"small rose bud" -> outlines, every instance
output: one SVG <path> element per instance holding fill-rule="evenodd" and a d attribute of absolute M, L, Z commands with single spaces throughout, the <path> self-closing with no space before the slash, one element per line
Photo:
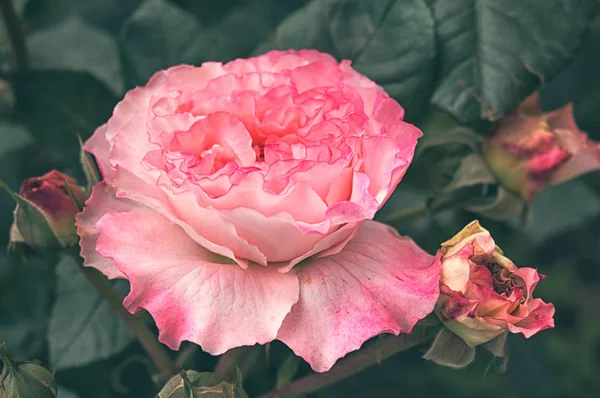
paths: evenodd
<path fill-rule="evenodd" d="M 24 181 L 18 195 L 5 188 L 13 197 L 17 203 L 14 215 L 14 224 L 11 230 L 11 237 L 13 242 L 21 241 L 38 250 L 59 249 L 72 245 L 77 241 L 75 222 L 75 216 L 86 199 L 86 195 L 76 183 L 74 179 L 57 171 L 51 171 L 43 176 L 28 179 Z"/>
<path fill-rule="evenodd" d="M 489 232 L 474 221 L 468 225 L 459 233 L 441 246 L 442 258 L 442 268 L 440 286 L 440 296 L 434 312 L 445 326 L 461 338 L 470 348 L 486 343 L 507 332 L 522 333 L 527 339 L 542 330 L 554 327 L 554 306 L 532 296 L 535 287 L 543 277 L 534 268 L 519 268 L 510 260 L 504 256 L 502 250 L 496 246 Z"/>
<path fill-rule="evenodd" d="M 4 344 L 0 344 L 0 361 L 2 364 L 2 371 L 0 375 L 0 397 L 7 398 L 22 398 L 26 397 L 45 398 L 55 398 L 57 395 L 57 388 L 54 379 L 54 375 L 35 361 L 27 362 L 14 361 L 9 358 Z"/>
<path fill-rule="evenodd" d="M 556 185 L 593 170 L 600 169 L 600 144 L 588 139 L 587 135 L 578 128 L 573 116 L 573 105 L 569 104 L 553 112 L 543 114 L 539 102 L 539 95 L 535 93 L 527 99 L 510 115 L 500 121 L 496 129 L 484 145 L 483 155 L 490 168 L 504 186 L 530 203 L 536 194 L 549 185 Z"/>
<path fill-rule="evenodd" d="M 169 381 L 158 394 L 158 398 L 195 398 L 206 397 L 239 398 L 247 398 L 248 396 L 241 386 L 241 376 L 238 370 L 238 382 L 234 383 L 229 383 L 222 380 L 215 374 L 206 372 L 199 373 L 194 371 L 183 371 L 178 375 L 173 377 Z"/>

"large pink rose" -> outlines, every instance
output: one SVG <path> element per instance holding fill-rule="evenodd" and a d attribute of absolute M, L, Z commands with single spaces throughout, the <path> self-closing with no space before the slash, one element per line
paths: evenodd
<path fill-rule="evenodd" d="M 96 156 L 105 180 L 95 187 L 84 212 L 77 219 L 85 265 L 96 267 L 110 278 L 127 278 L 132 288 L 123 305 L 133 312 L 143 308 L 150 312 L 158 325 L 161 341 L 176 350 L 184 339 L 197 343 L 208 353 L 220 354 L 233 347 L 281 340 L 309 362 L 316 371 L 326 371 L 343 355 L 360 347 L 365 340 L 381 333 L 410 332 L 414 324 L 433 310 L 438 294 L 440 262 L 388 227 L 370 220 L 391 194 L 409 167 L 421 131 L 403 120 L 403 108 L 374 83 L 352 69 L 348 61 L 338 63 L 332 56 L 314 51 L 284 51 L 226 63 L 205 63 L 201 67 L 179 66 L 157 73 L 145 86 L 131 90 L 117 106 L 111 119 L 96 131 L 84 147 Z"/>

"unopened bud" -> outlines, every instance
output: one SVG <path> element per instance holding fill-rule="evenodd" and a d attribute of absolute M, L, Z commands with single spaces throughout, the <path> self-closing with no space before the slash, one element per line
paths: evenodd
<path fill-rule="evenodd" d="M 14 242 L 22 241 L 33 248 L 40 250 L 48 250 L 64 248 L 74 244 L 77 240 L 75 221 L 75 216 L 79 211 L 86 199 L 85 194 L 72 178 L 57 171 L 52 171 L 41 177 L 30 178 L 24 181 L 18 194 L 11 192 L 7 186 L 2 185 L 13 197 L 17 204 L 14 214 L 14 223 L 11 233 Z"/>
<path fill-rule="evenodd" d="M 25 362 L 15 361 L 9 358 L 4 344 L 0 344 L 0 362 L 2 365 L 2 371 L 0 375 L 0 397 L 7 398 L 55 398 L 57 395 L 57 388 L 54 379 L 54 375 L 35 361 Z"/>

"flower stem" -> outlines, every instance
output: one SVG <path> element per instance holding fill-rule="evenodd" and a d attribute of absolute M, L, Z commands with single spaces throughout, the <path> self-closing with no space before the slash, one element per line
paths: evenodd
<path fill-rule="evenodd" d="M 429 210 L 424 202 L 413 206 L 391 214 L 383 218 L 381 221 L 388 224 L 406 223 L 422 216 L 428 214 Z"/>
<path fill-rule="evenodd" d="M 179 352 L 177 358 L 176 356 L 175 366 L 177 369 L 181 369 L 187 361 L 189 359 L 198 351 L 199 347 L 198 345 L 192 343 L 183 349 Z"/>
<path fill-rule="evenodd" d="M 15 61 L 16 66 L 18 70 L 26 70 L 29 66 L 29 59 L 24 36 L 20 21 L 16 14 L 12 0 L 0 0 L 0 9 L 9 41 L 10 42 Z"/>
<path fill-rule="evenodd" d="M 258 345 L 252 346 L 244 346 L 232 349 L 228 351 L 220 357 L 218 362 L 213 372 L 218 376 L 222 377 L 223 379 L 232 381 L 236 374 L 236 368 L 239 368 L 243 375 L 249 372 L 260 358 L 262 354 L 263 347 Z"/>
<path fill-rule="evenodd" d="M 106 277 L 93 268 L 86 267 L 82 267 L 82 271 L 88 280 L 95 288 L 103 298 L 107 300 L 112 309 L 133 333 L 143 348 L 154 363 L 159 372 L 156 378 L 156 382 L 161 384 L 175 374 L 177 370 L 166 349 L 157 341 L 156 337 L 147 327 L 142 320 L 133 315 L 123 306 L 121 298 L 112 288 Z"/>
<path fill-rule="evenodd" d="M 375 344 L 367 348 L 358 351 L 341 360 L 329 371 L 325 373 L 313 373 L 292 382 L 263 396 L 262 398 L 274 398 L 287 395 L 302 394 L 312 393 L 340 381 L 400 352 L 404 351 L 429 340 L 434 337 L 439 327 L 427 326 L 417 326 L 411 334 L 401 334 L 398 336 L 392 336 L 381 339 Z"/>

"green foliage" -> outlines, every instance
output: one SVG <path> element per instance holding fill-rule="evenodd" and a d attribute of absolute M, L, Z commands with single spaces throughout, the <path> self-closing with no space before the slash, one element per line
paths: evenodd
<path fill-rule="evenodd" d="M 551 79 L 563 68 L 573 55 L 594 13 L 595 0 L 564 1 L 560 0 L 530 0 L 526 2 L 518 0 L 459 0 L 453 1 L 429 0 L 436 23 L 436 36 L 439 44 L 440 78 L 431 102 L 448 111 L 463 123 L 475 123 L 480 119 L 494 121 L 505 115 L 543 82 Z"/>
<path fill-rule="evenodd" d="M 64 255 L 56 267 L 56 300 L 53 307 L 50 319 L 47 338 L 48 338 L 50 363 L 57 369 L 62 369 L 86 365 L 92 362 L 108 358 L 120 352 L 133 341 L 133 337 L 128 329 L 112 311 L 107 303 L 94 289 L 84 276 L 80 269 L 82 265 L 77 263 L 72 257 Z M 122 281 L 113 286 L 121 293 L 128 291 L 128 285 Z"/>

